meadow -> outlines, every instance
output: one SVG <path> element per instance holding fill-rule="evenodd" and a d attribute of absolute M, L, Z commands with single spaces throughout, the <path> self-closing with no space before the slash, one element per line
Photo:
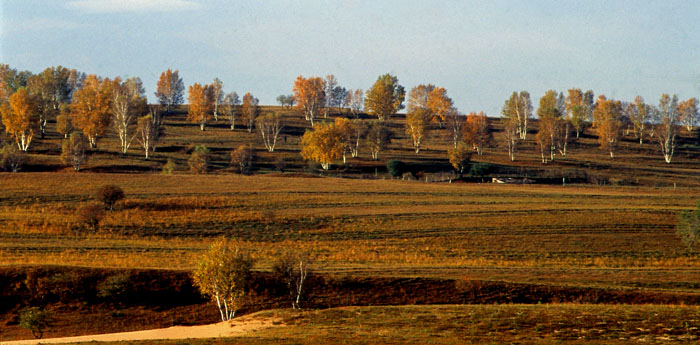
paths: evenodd
<path fill-rule="evenodd" d="M 539 183 L 530 185 L 483 184 L 476 175 L 458 181 L 446 157 L 449 143 L 436 127 L 420 154 L 415 154 L 402 130 L 403 119 L 400 115 L 387 122 L 396 137 L 376 161 L 365 152 L 324 172 L 299 156 L 299 136 L 310 126 L 295 112 L 264 106 L 263 111 L 282 111 L 287 124 L 276 152 L 265 152 L 256 135 L 240 127 L 233 131 L 224 122 L 211 124 L 204 133 L 185 121 L 183 107 L 166 119 L 165 136 L 148 162 L 136 146 L 121 156 L 115 137 L 102 138 L 84 169 L 76 173 L 59 162 L 61 138 L 49 123 L 48 135 L 31 148 L 24 173 L 0 173 L 0 267 L 16 289 L 27 281 L 16 270 L 31 272 L 38 268 L 48 270 L 47 277 L 67 277 L 56 272 L 66 268 L 90 270 L 92 282 L 119 271 L 151 270 L 137 286 L 192 270 L 203 250 L 223 235 L 253 255 L 257 274 L 269 274 L 274 261 L 285 251 L 305 252 L 313 258 L 313 270 L 327 289 L 311 310 L 300 313 L 276 309 L 282 304 L 257 302 L 250 312 L 273 307 L 250 317 L 282 317 L 282 326 L 252 337 L 197 342 L 204 344 L 245 343 L 299 343 L 311 338 L 333 343 L 351 338 L 357 343 L 552 343 L 626 343 L 630 341 L 695 341 L 698 314 L 696 303 L 700 295 L 700 257 L 686 248 L 674 232 L 679 212 L 693 209 L 700 198 L 695 131 L 682 133 L 673 165 L 664 163 L 654 143 L 639 144 L 632 136 L 623 139 L 615 161 L 599 150 L 590 130 L 570 146 L 570 154 L 543 166 L 532 137 L 521 144 L 515 162 L 510 162 L 504 149 L 496 144 L 500 136 L 499 124 L 494 121 L 495 141 L 483 156 L 472 155 L 472 161 L 489 164 L 489 177 L 531 178 Z M 61 301 L 48 306 L 60 319 L 50 334 L 57 336 L 217 321 L 214 307 L 194 295 L 189 306 L 115 304 L 91 300 Z M 110 183 L 123 188 L 127 198 L 106 214 L 97 232 L 89 231 L 77 218 L 77 209 L 94 201 L 95 190 Z M 0 306 L 1 339 L 19 339 L 28 335 L 17 326 L 17 312 L 30 301 Z M 229 151 L 246 143 L 257 149 L 252 176 L 241 175 L 229 163 Z M 198 175 L 187 172 L 187 160 L 194 146 L 204 144 L 211 150 L 209 175 Z M 417 180 L 393 180 L 385 173 L 388 159 L 401 159 L 423 178 Z M 548 304 L 411 306 L 415 304 L 494 303 L 535 303 L 543 301 Z M 167 158 L 178 164 L 173 175 L 160 174 Z M 182 291 L 189 281 L 180 278 L 164 291 Z M 399 295 L 357 292 L 367 286 Z M 103 315 L 105 307 L 110 312 L 98 323 L 78 329 Z M 457 290 L 429 290 L 432 284 Z M 615 306 L 619 302 L 654 305 Z M 390 304 L 407 306 L 369 307 Z"/>

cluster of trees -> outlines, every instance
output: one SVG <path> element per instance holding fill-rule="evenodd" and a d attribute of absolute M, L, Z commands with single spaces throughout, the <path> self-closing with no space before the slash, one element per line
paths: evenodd
<path fill-rule="evenodd" d="M 606 150 L 613 159 L 619 142 L 625 134 L 633 134 L 641 145 L 645 140 L 652 140 L 658 143 L 666 163 L 671 163 L 676 144 L 676 139 L 682 126 L 689 131 L 700 122 L 698 111 L 698 100 L 694 97 L 680 103 L 676 95 L 662 94 L 658 106 L 647 104 L 641 96 L 637 96 L 634 101 L 630 102 L 609 99 L 604 95 L 599 95 L 596 99 L 592 90 L 584 91 L 574 88 L 568 90 L 566 96 L 561 92 L 549 90 L 540 98 L 537 113 L 539 128 L 535 138 L 539 147 L 543 164 L 555 159 L 556 154 L 566 157 L 568 144 L 573 140 L 578 139 L 580 134 L 588 126 L 592 126 L 597 136 L 600 148 Z M 514 92 L 502 108 L 504 127 L 503 140 L 508 149 L 511 160 L 515 160 L 515 149 L 518 143 L 526 139 L 528 128 L 528 119 L 532 118 L 533 107 L 528 91 Z"/>
<path fill-rule="evenodd" d="M 251 271 L 254 261 L 250 254 L 242 248 L 233 244 L 223 238 L 213 243 L 201 257 L 193 273 L 194 285 L 198 287 L 202 294 L 208 296 L 217 304 L 222 321 L 230 320 L 235 317 L 235 313 L 245 302 L 245 298 L 249 291 L 251 280 Z M 273 273 L 288 288 L 291 305 L 295 309 L 299 309 L 302 301 L 304 288 L 310 273 L 310 256 L 303 254 L 288 252 L 282 254 L 273 265 Z"/>

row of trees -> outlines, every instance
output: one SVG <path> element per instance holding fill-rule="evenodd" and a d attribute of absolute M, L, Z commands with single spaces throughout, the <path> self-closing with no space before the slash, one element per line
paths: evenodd
<path fill-rule="evenodd" d="M 540 149 L 542 164 L 554 159 L 557 153 L 566 158 L 568 144 L 573 140 L 578 139 L 581 132 L 589 125 L 593 127 L 597 135 L 600 148 L 607 150 L 613 159 L 619 142 L 623 135 L 632 133 L 642 146 L 645 139 L 658 142 L 666 164 L 671 162 L 676 145 L 676 141 L 680 128 L 684 127 L 689 131 L 700 122 L 700 116 L 698 112 L 698 100 L 694 97 L 680 103 L 676 95 L 663 94 L 660 98 L 658 106 L 647 104 L 641 96 L 637 96 L 632 103 L 609 99 L 604 95 L 599 95 L 595 101 L 593 91 L 589 90 L 585 92 L 575 88 L 567 91 L 567 95 L 549 89 L 540 100 L 537 112 L 539 127 L 535 139 Z M 532 118 L 532 105 L 528 91 L 523 91 L 519 93 L 515 92 L 506 100 L 502 110 L 504 121 L 504 132 L 503 139 L 508 149 L 511 160 L 515 160 L 515 148 L 519 142 L 526 139 L 528 127 L 528 119 Z"/>

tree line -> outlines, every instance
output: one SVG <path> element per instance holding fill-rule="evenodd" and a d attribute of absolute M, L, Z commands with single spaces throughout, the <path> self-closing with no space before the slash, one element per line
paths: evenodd
<path fill-rule="evenodd" d="M 86 163 L 88 149 L 96 150 L 98 141 L 111 130 L 119 140 L 121 154 L 126 153 L 135 141 L 142 149 L 147 160 L 163 135 L 163 117 L 185 102 L 185 87 L 178 71 L 169 69 L 161 73 L 154 93 L 159 103 L 149 106 L 141 78 L 105 78 L 60 66 L 48 68 L 38 74 L 16 70 L 7 65 L 0 65 L 0 113 L 4 130 L 16 142 L 16 148 L 5 146 L 2 150 L 5 170 L 17 170 L 20 163 L 18 152 L 27 152 L 35 136 L 45 137 L 47 121 L 56 121 L 56 132 L 64 136 L 61 161 L 77 170 Z M 334 162 L 358 156 L 361 147 L 366 147 L 374 160 L 391 141 L 393 135 L 384 122 L 402 109 L 406 109 L 404 130 L 417 154 L 424 147 L 430 130 L 439 128 L 452 144 L 447 155 L 459 173 L 472 153 L 479 155 L 494 142 L 489 120 L 483 112 L 461 113 L 454 105 L 445 88 L 429 84 L 416 85 L 407 94 L 395 75 L 382 74 L 367 91 L 343 88 L 333 74 L 324 77 L 297 77 L 292 86 L 292 94 L 279 96 L 277 100 L 283 108 L 299 110 L 311 126 L 301 139 L 301 154 L 304 159 L 318 162 L 326 170 Z M 595 131 L 601 149 L 607 150 L 613 160 L 621 136 L 632 133 L 642 145 L 645 140 L 657 142 L 666 163 L 671 162 L 681 127 L 690 130 L 699 123 L 697 98 L 680 101 L 676 95 L 662 94 L 658 106 L 647 104 L 640 95 L 630 102 L 609 99 L 602 94 L 595 98 L 593 91 L 571 88 L 566 93 L 549 90 L 540 99 L 536 113 L 539 125 L 535 137 L 542 163 L 546 164 L 559 156 L 566 157 L 568 145 L 590 126 Z M 235 91 L 226 94 L 221 80 L 217 78 L 210 84 L 194 83 L 187 88 L 188 120 L 204 131 L 211 121 L 227 120 L 234 131 L 238 118 L 249 133 L 257 131 L 266 150 L 273 152 L 284 126 L 283 118 L 278 111 L 261 115 L 258 99 L 248 92 L 241 99 Z M 534 118 L 532 101 L 527 91 L 512 92 L 501 109 L 503 129 L 502 142 L 511 160 L 515 160 L 518 144 L 527 139 L 529 120 Z M 334 112 L 340 115 L 332 122 L 317 120 Z M 375 118 L 369 121 L 361 120 L 363 114 Z M 236 154 L 246 156 L 241 147 Z"/>

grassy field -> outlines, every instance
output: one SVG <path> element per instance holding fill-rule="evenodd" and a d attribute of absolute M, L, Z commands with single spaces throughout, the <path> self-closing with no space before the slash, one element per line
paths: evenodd
<path fill-rule="evenodd" d="M 599 149 L 590 129 L 570 147 L 569 155 L 546 165 L 540 164 L 538 149 L 531 138 L 520 144 L 516 161 L 511 163 L 499 145 L 500 125 L 494 121 L 495 144 L 472 161 L 490 163 L 490 176 L 537 179 L 537 185 L 504 185 L 446 180 L 452 173 L 446 154 L 449 144 L 440 129 L 432 131 L 424 149 L 416 155 L 402 129 L 403 119 L 400 115 L 387 123 L 394 133 L 393 143 L 374 160 L 365 152 L 324 172 L 299 157 L 299 136 L 310 126 L 294 111 L 283 111 L 287 123 L 277 151 L 265 152 L 256 134 L 239 127 L 233 132 L 224 122 L 211 124 L 204 133 L 185 121 L 184 108 L 166 118 L 166 135 L 148 162 L 136 146 L 120 156 L 115 137 L 101 138 L 84 171 L 74 173 L 59 162 L 61 137 L 54 133 L 50 122 L 47 137 L 33 144 L 24 173 L 0 173 L 0 265 L 2 269 L 76 266 L 106 274 L 101 269 L 161 269 L 151 275 L 168 277 L 172 269 L 191 270 L 204 248 L 223 235 L 252 252 L 257 273 L 268 272 L 277 256 L 290 249 L 312 254 L 314 270 L 327 282 L 340 282 L 314 307 L 427 303 L 511 303 L 513 295 L 528 301 L 598 303 L 681 303 L 697 300 L 700 283 L 700 256 L 688 252 L 674 232 L 679 212 L 694 208 L 700 195 L 695 132 L 683 132 L 673 164 L 664 163 L 654 143 L 639 144 L 631 137 L 624 138 L 614 161 Z M 398 343 L 565 343 L 696 342 L 698 307 L 659 305 L 636 306 L 551 304 L 547 305 L 504 305 L 365 307 L 310 311 L 298 314 L 277 310 L 261 313 L 258 317 L 281 316 L 284 325 L 253 337 L 196 342 L 203 344 L 248 343 L 298 343 L 313 342 Z M 52 334 L 61 335 L 167 326 L 168 322 L 190 324 L 216 321 L 216 313 L 195 296 L 198 302 L 185 306 L 144 306 L 136 304 L 121 308 L 93 300 L 52 304 L 48 307 L 63 317 Z M 97 187 L 114 183 L 125 190 L 127 198 L 105 217 L 96 233 L 88 230 L 78 221 L 76 210 L 93 201 Z M 229 163 L 229 152 L 241 144 L 253 144 L 257 156 L 252 177 L 239 175 Z M 187 160 L 194 145 L 206 144 L 212 152 L 209 175 L 188 174 Z M 425 177 L 419 181 L 388 180 L 385 165 L 388 159 L 400 159 Z M 0 338 L 22 339 L 24 332 L 17 325 L 17 313 L 24 302 L 0 307 L 7 331 Z M 358 289 L 364 283 L 397 296 L 348 297 L 343 282 Z M 445 290 L 431 290 L 427 286 L 455 286 L 464 281 L 467 290 L 438 298 Z M 178 163 L 175 175 L 162 175 L 159 171 L 169 157 Z M 105 311 L 110 315 L 89 329 L 76 329 L 74 324 L 86 325 Z M 406 278 L 438 280 L 411 284 L 414 295 L 407 293 Z M 168 288 L 180 292 L 185 280 Z M 276 167 L 281 160 L 286 166 L 283 173 Z M 429 290 L 431 298 L 416 297 Z M 281 111 L 276 107 L 265 107 L 263 111 Z M 562 177 L 573 183 L 561 186 Z"/>
<path fill-rule="evenodd" d="M 228 236 L 255 253 L 258 269 L 265 270 L 279 253 L 290 248 L 312 253 L 318 271 L 359 275 L 461 277 L 522 282 L 671 289 L 696 289 L 700 280 L 700 261 L 696 254 L 688 253 L 674 232 L 678 212 L 694 207 L 700 190 L 681 188 L 546 186 L 408 182 L 403 181 L 225 175 L 207 176 L 197 175 L 40 173 L 0 175 L 5 187 L 0 192 L 0 265 L 48 264 L 102 267 L 192 268 L 200 252 L 218 236 Z M 95 188 L 108 182 L 122 186 L 128 198 L 104 218 L 99 233 L 88 232 L 76 221 L 75 210 L 81 205 L 91 201 Z"/>
<path fill-rule="evenodd" d="M 242 337 L 179 341 L 118 342 L 120 344 L 186 344 L 208 345 L 231 344 L 391 344 L 621 344 L 640 343 L 663 344 L 694 344 L 700 339 L 700 331 L 697 326 L 700 321 L 700 309 L 695 307 L 576 305 L 470 305 L 367 307 L 348 307 L 298 313 L 287 310 L 272 310 L 245 316 L 245 320 L 274 318 L 279 320 L 275 326 Z"/>

